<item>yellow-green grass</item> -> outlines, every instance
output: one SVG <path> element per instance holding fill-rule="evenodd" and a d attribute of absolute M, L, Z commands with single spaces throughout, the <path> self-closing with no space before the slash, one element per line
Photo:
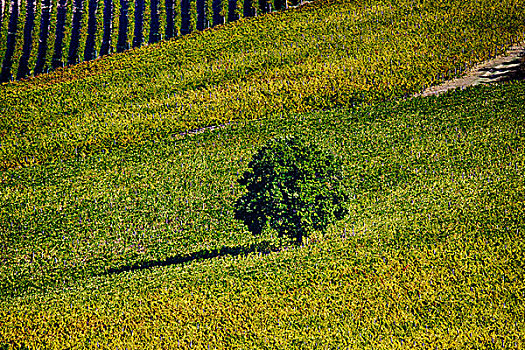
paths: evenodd
<path fill-rule="evenodd" d="M 42 348 L 277 348 L 439 348 L 525 348 L 524 230 L 525 206 L 524 112 L 525 82 L 451 92 L 443 96 L 377 104 L 358 110 L 287 115 L 279 119 L 244 123 L 178 140 L 152 141 L 138 148 L 116 149 L 101 155 L 7 171 L 1 190 L 2 247 L 0 319 L 0 343 Z M 323 236 L 314 234 L 306 246 L 271 252 L 276 243 L 269 235 L 254 239 L 232 216 L 233 202 L 241 193 L 236 180 L 257 148 L 270 137 L 297 132 L 344 160 L 344 183 L 353 199 L 349 215 Z M 225 245 L 232 249 L 219 251 Z"/>
<path fill-rule="evenodd" d="M 402 98 L 451 77 L 460 75 L 470 66 L 493 55 L 501 53 L 514 42 L 523 40 L 525 25 L 525 8 L 520 1 L 376 1 L 320 1 L 302 8 L 235 22 L 219 29 L 195 33 L 182 39 L 166 42 L 94 61 L 30 80 L 0 87 L 0 167 L 4 169 L 98 153 L 118 147 L 128 147 L 153 139 L 164 139 L 185 130 L 237 121 L 276 117 L 285 112 L 302 112 Z"/>

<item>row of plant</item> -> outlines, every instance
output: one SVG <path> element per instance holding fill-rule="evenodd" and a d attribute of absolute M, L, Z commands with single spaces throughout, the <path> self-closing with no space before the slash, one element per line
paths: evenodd
<path fill-rule="evenodd" d="M 112 0 L 75 0 L 68 4 L 66 0 L 28 0 L 22 3 L 7 0 L 0 10 L 0 53 L 1 63 L 0 82 L 23 78 L 51 71 L 59 67 L 93 59 L 115 52 L 120 52 L 133 47 L 139 47 L 143 44 L 153 44 L 163 39 L 169 39 L 198 30 L 237 20 L 242 16 L 246 17 L 267 13 L 272 9 L 281 10 L 286 6 L 285 2 L 277 0 L 270 5 L 265 2 L 251 4 L 251 0 L 241 2 L 233 1 L 200 1 L 194 5 L 187 1 L 178 2 L 171 0 L 162 1 L 156 0 L 147 1 L 142 0 L 117 2 Z"/>
<path fill-rule="evenodd" d="M 278 115 L 284 111 L 297 112 L 326 109 L 346 105 L 362 105 L 375 101 L 402 98 L 446 79 L 460 75 L 473 64 L 503 52 L 511 43 L 523 40 L 523 8 L 511 1 L 495 3 L 491 0 L 480 2 L 417 3 L 406 1 L 386 3 L 321 2 L 300 10 L 277 13 L 227 25 L 221 30 L 195 33 L 182 40 L 166 42 L 82 65 L 24 82 L 2 86 L 0 101 L 0 162 L 3 169 L 98 153 L 105 149 L 138 144 L 152 138 L 161 139 L 189 129 Z"/>
<path fill-rule="evenodd" d="M 360 110 L 289 115 L 284 118 L 234 125 L 177 140 L 154 141 L 139 148 L 117 149 L 101 155 L 7 171 L 1 186 L 2 208 L 2 298 L 0 304 L 0 343 L 50 348 L 288 348 L 339 347 L 358 348 L 524 348 L 524 306 L 523 198 L 524 154 L 523 112 L 524 82 L 493 87 L 479 87 L 434 98 L 417 98 L 398 103 L 381 103 Z M 343 162 L 344 184 L 352 200 L 349 215 L 325 236 L 314 235 L 306 246 L 270 253 L 278 247 L 270 232 L 255 239 L 233 218 L 233 203 L 242 193 L 236 181 L 255 152 L 268 138 L 295 133 L 331 152 Z"/>

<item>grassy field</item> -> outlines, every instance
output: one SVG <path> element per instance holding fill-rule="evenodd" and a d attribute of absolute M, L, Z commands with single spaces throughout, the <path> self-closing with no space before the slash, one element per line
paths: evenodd
<path fill-rule="evenodd" d="M 519 34 L 522 26 L 503 26 L 523 17 L 519 2 L 503 3 L 517 15 L 506 17 L 489 3 L 423 2 L 413 5 L 400 1 L 395 4 L 332 2 L 243 22 L 176 41 L 142 49 L 0 88 L 0 161 L 0 348 L 207 349 L 288 349 L 337 348 L 370 349 L 428 348 L 525 349 L 525 266 L 524 262 L 525 184 L 524 119 L 525 81 L 471 88 L 434 97 L 403 98 L 433 81 L 431 75 L 454 75 L 447 66 L 478 59 Z M 258 148 L 272 137 L 296 133 L 339 156 L 344 165 L 344 185 L 352 199 L 349 215 L 322 235 L 315 232 L 301 248 L 284 245 L 270 232 L 255 238 L 233 216 L 233 203 L 243 193 L 236 181 Z M 457 62 L 451 59 L 462 47 L 439 46 L 438 37 L 450 43 L 480 26 L 493 28 L 493 42 L 476 41 Z M 355 47 L 354 66 L 329 50 L 337 41 L 320 40 L 339 24 L 369 32 L 353 39 L 340 31 L 337 47 Z M 245 86 L 243 110 L 255 112 L 221 118 L 235 97 L 233 83 Z M 395 44 L 394 30 L 402 33 L 403 24 L 386 21 L 383 33 L 377 32 L 381 11 L 405 16 L 407 34 Z M 380 55 L 361 53 L 373 47 L 399 56 L 400 63 L 381 75 Z M 183 130 L 227 122 L 223 127 L 193 135 L 180 135 Z M 412 34 L 429 45 L 426 53 L 406 48 Z M 303 33 L 320 37 L 310 46 L 287 40 Z M 331 64 L 354 72 L 336 81 L 338 70 L 325 68 Z M 444 17 L 464 27 L 436 26 Z M 383 95 L 384 87 L 395 81 L 402 87 Z M 334 89 L 318 89 L 316 81 L 334 84 Z M 188 111 L 166 108 L 188 103 Z M 416 22 L 427 31 L 409 32 Z M 264 41 L 273 25 L 276 37 Z M 370 86 L 352 84 L 374 78 Z M 269 80 L 283 85 L 271 91 Z M 305 70 L 304 88 L 297 72 Z M 297 93 L 312 97 L 296 101 Z M 231 34 L 246 31 L 241 40 Z M 169 64 L 179 58 L 175 71 Z M 492 14 L 480 20 L 475 14 Z"/>
<path fill-rule="evenodd" d="M 152 142 L 138 149 L 118 150 L 99 156 L 12 171 L 2 187 L 4 231 L 2 277 L 1 336 L 3 343 L 29 344 L 47 348 L 116 347 L 158 347 L 277 348 L 345 347 L 358 348 L 374 347 L 483 348 L 524 348 L 524 262 L 523 241 L 524 215 L 523 82 L 493 87 L 480 87 L 435 98 L 422 98 L 375 105 L 362 110 L 291 115 L 284 119 L 245 123 L 175 141 Z M 268 137 L 296 132 L 335 152 L 345 162 L 345 184 L 354 197 L 350 215 L 323 237 L 314 236 L 306 246 L 269 252 L 279 244 L 271 237 L 252 238 L 232 217 L 232 204 L 239 191 L 234 179 L 244 170 L 251 155 Z"/>
<path fill-rule="evenodd" d="M 162 139 L 186 130 L 235 121 L 271 118 L 284 112 L 301 112 L 327 109 L 350 105 L 365 105 L 375 102 L 400 98 L 419 92 L 425 87 L 462 74 L 469 66 L 505 50 L 510 45 L 525 38 L 525 7 L 513 0 L 498 0 L 429 2 L 398 1 L 380 2 L 368 0 L 356 3 L 348 1 L 321 1 L 303 8 L 235 22 L 222 28 L 193 34 L 182 40 L 170 41 L 102 59 L 27 81 L 0 86 L 0 169 L 6 169 L 93 154 L 117 147 L 133 146 L 153 138 Z"/>

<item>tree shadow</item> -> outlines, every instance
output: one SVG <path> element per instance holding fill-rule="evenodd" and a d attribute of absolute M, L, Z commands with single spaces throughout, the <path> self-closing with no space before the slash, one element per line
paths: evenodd
<path fill-rule="evenodd" d="M 142 270 L 157 267 L 178 265 L 193 261 L 210 259 L 228 255 L 233 257 L 238 256 L 247 256 L 248 254 L 258 252 L 265 255 L 274 252 L 281 251 L 280 247 L 273 245 L 273 242 L 269 241 L 262 241 L 257 243 L 253 243 L 249 245 L 230 247 L 226 246 L 219 249 L 202 250 L 188 254 L 180 254 L 163 259 L 151 260 L 123 266 L 116 268 L 112 268 L 98 275 L 99 276 L 118 274 L 124 272 Z"/>

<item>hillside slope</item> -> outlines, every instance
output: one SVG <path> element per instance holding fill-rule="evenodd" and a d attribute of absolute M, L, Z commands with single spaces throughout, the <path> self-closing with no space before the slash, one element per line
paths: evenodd
<path fill-rule="evenodd" d="M 525 158 L 525 81 L 454 91 L 435 97 L 404 98 L 450 77 L 460 75 L 472 64 L 500 53 L 513 42 L 523 40 L 525 11 L 521 1 L 324 1 L 293 11 L 265 16 L 118 55 L 34 79 L 0 86 L 0 349 L 42 348 L 49 349 L 157 349 L 161 348 L 238 349 L 299 349 L 328 348 L 375 349 L 525 348 L 525 239 Z M 350 214 L 322 235 L 314 232 L 302 247 L 283 247 L 271 231 L 254 238 L 233 215 L 234 203 L 243 191 L 236 181 L 258 148 L 270 138 L 297 133 L 343 160 L 343 184 L 351 198 Z M 220 124 L 225 126 L 188 134 L 191 129 Z"/>
<path fill-rule="evenodd" d="M 5 169 L 98 153 L 115 148 L 140 144 L 146 140 L 167 138 L 183 131 L 235 121 L 274 117 L 285 112 L 300 112 L 366 104 L 376 101 L 397 99 L 422 91 L 425 87 L 459 75 L 474 64 L 502 52 L 514 42 L 523 40 L 525 29 L 525 8 L 520 1 L 507 0 L 459 1 L 368 1 L 324 0 L 301 8 L 235 22 L 216 30 L 208 30 L 185 37 L 98 60 L 24 82 L 2 85 L 0 89 L 0 168 Z"/>
<path fill-rule="evenodd" d="M 0 189 L 5 211 L 1 213 L 3 236 L 10 239 L 2 248 L 0 316 L 0 344 L 22 344 L 51 349 L 96 347 L 109 348 L 252 348 L 295 349 L 325 346 L 331 348 L 523 348 L 525 336 L 524 246 L 525 208 L 524 112 L 525 82 L 489 87 L 477 87 L 440 96 L 372 106 L 358 112 L 302 114 L 276 120 L 253 122 L 192 136 L 182 142 L 166 140 L 95 157 L 14 171 Z M 306 246 L 269 253 L 266 247 L 276 246 L 270 235 L 253 239 L 232 216 L 233 202 L 240 192 L 235 180 L 259 145 L 272 136 L 299 133 L 344 160 L 345 184 L 353 198 L 350 214 L 324 237 L 314 235 Z"/>

